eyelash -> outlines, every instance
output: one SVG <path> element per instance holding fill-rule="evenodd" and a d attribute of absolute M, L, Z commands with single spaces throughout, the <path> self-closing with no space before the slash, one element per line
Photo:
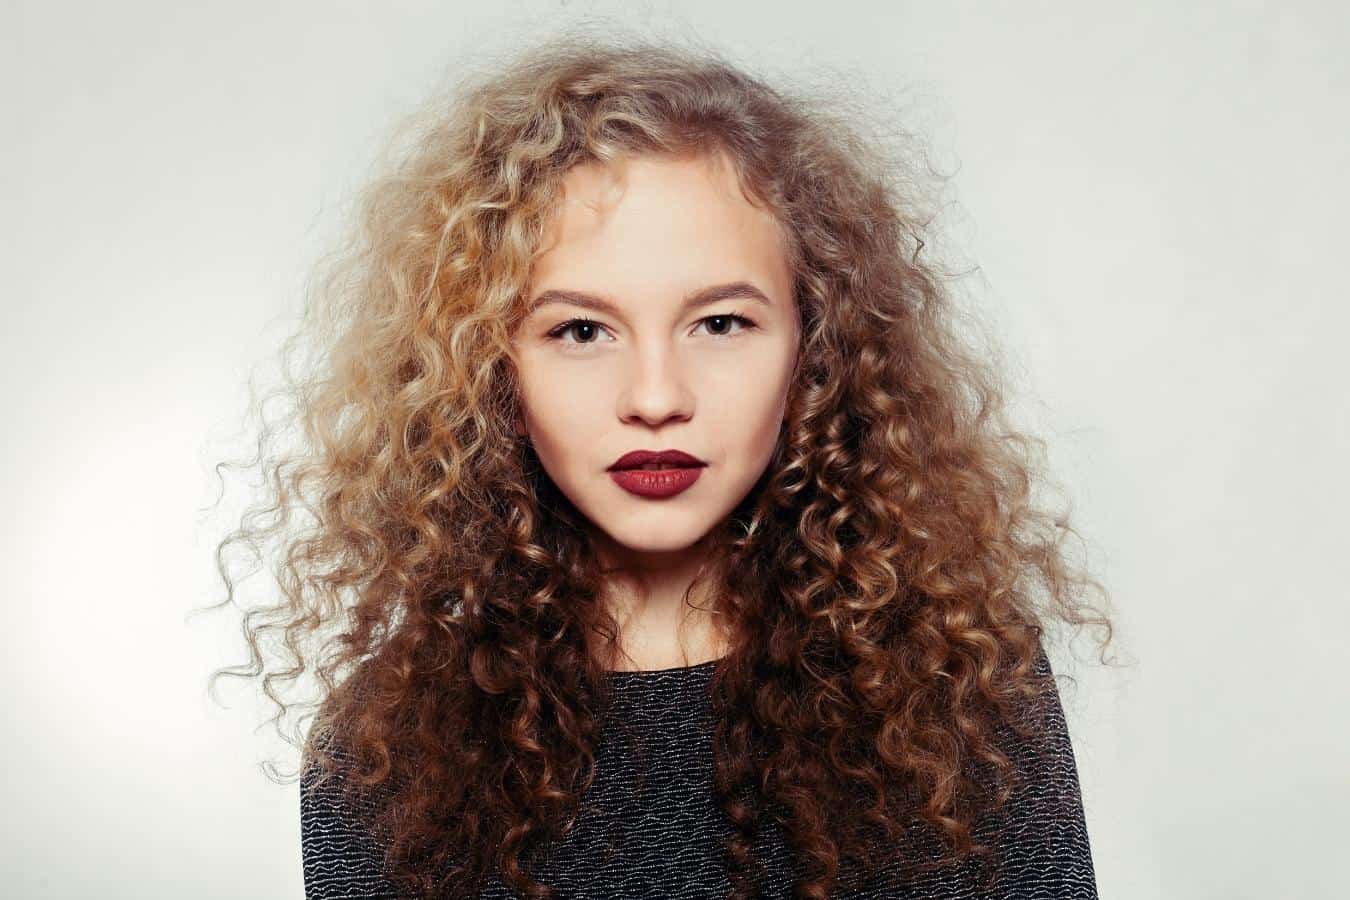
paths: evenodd
<path fill-rule="evenodd" d="M 573 327 L 583 324 L 587 324 L 605 327 L 598 322 L 587 318 L 573 318 L 557 325 L 547 333 L 548 339 L 561 342 L 563 336 Z M 699 325 L 711 319 L 729 319 L 741 324 L 743 332 L 758 327 L 754 321 L 737 313 L 725 313 L 705 317 L 699 320 Z M 717 338 L 729 339 L 737 335 L 733 334 L 712 335 Z M 596 342 L 564 342 L 579 346 L 586 346 Z"/>

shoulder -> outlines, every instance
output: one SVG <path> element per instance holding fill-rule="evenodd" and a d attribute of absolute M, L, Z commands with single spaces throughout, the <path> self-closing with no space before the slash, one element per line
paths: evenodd
<path fill-rule="evenodd" d="M 1000 872 L 994 897 L 1050 896 L 1094 900 L 1097 896 L 1093 864 L 1074 751 L 1056 681 L 1048 656 L 1041 648 L 1034 667 L 1042 688 L 1037 700 L 1029 705 L 1024 723 L 1031 728 L 1027 739 L 1006 728 L 1001 732 L 1015 769 L 1015 783 L 1009 801 L 983 823 L 981 839 L 991 840 L 998 850 Z"/>
<path fill-rule="evenodd" d="M 306 900 L 329 900 L 333 898 L 397 898 L 396 894 L 384 875 L 383 852 L 361 821 L 358 812 L 343 795 L 343 780 L 341 774 L 319 783 L 317 766 L 311 762 L 304 768 L 300 783 L 300 814 L 302 865 Z"/>

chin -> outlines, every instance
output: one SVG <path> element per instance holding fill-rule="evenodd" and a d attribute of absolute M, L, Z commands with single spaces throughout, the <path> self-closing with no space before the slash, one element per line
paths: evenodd
<path fill-rule="evenodd" d="M 655 553 L 677 552 L 685 550 L 694 545 L 707 534 L 711 527 L 693 526 L 686 528 L 661 515 L 658 509 L 657 514 L 662 519 L 651 526 L 604 529 L 607 535 L 617 544 L 634 552 Z"/>

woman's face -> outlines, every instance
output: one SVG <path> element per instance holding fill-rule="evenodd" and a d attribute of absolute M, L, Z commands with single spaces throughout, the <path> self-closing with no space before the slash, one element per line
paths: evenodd
<path fill-rule="evenodd" d="M 731 166 L 707 156 L 679 161 L 638 156 L 608 167 L 585 163 L 564 177 L 562 204 L 532 270 L 527 300 L 530 311 L 513 338 L 524 409 L 518 430 L 527 434 L 548 476 L 599 531 L 600 544 L 620 556 L 654 562 L 697 543 L 745 497 L 769 463 L 782 423 L 799 341 L 799 323 L 782 233 L 775 219 L 743 198 Z M 622 456 L 636 450 L 680 450 L 703 462 L 692 485 L 667 497 L 633 493 L 619 483 L 680 483 L 671 475 L 614 476 L 610 469 Z"/>

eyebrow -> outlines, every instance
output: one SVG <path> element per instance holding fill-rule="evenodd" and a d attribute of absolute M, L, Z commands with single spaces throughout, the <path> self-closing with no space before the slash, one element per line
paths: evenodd
<path fill-rule="evenodd" d="M 772 303 L 766 295 L 748 281 L 737 281 L 706 287 L 687 294 L 682 303 L 682 310 L 701 307 L 728 299 L 749 299 L 770 307 Z M 531 314 L 546 305 L 556 303 L 570 304 L 618 316 L 622 313 L 614 304 L 598 296 L 579 291 L 564 289 L 550 289 L 542 292 L 532 301 L 529 310 Z"/>

